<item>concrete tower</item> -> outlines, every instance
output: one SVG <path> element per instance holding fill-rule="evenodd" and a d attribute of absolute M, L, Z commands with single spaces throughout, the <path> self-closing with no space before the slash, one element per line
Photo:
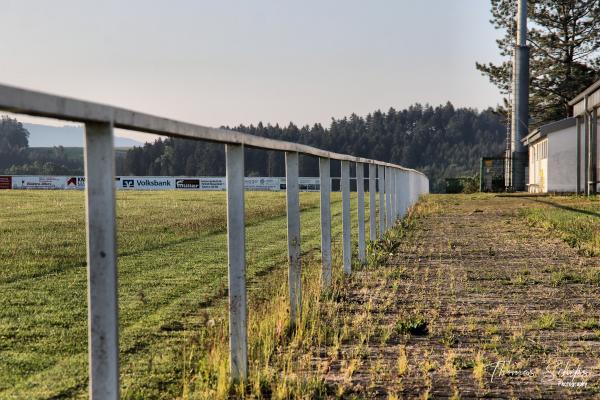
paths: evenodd
<path fill-rule="evenodd" d="M 511 142 L 511 181 L 510 185 L 514 191 L 521 191 L 525 190 L 525 168 L 527 164 L 527 152 L 520 140 L 528 134 L 529 108 L 528 110 L 529 88 L 529 49 L 527 45 L 527 0 L 518 0 L 517 27 L 517 40 L 514 54 L 513 65 L 513 92 Z"/>

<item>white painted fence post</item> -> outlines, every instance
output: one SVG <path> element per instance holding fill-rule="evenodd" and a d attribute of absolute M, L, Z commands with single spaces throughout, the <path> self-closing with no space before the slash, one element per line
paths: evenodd
<path fill-rule="evenodd" d="M 300 317 L 302 301 L 301 292 L 301 270 L 300 247 L 300 222 L 299 189 L 298 175 L 299 169 L 299 157 L 297 152 L 286 152 L 285 158 L 286 164 L 286 187 L 287 209 L 288 250 L 289 264 L 288 279 L 290 302 L 290 321 L 291 325 L 296 325 Z"/>
<path fill-rule="evenodd" d="M 395 168 L 391 168 L 391 200 L 392 208 L 391 206 L 392 214 L 392 225 L 395 225 L 396 218 L 397 216 L 396 211 L 397 213 L 396 188 L 396 177 L 397 171 Z"/>
<path fill-rule="evenodd" d="M 391 190 L 391 186 L 392 176 L 390 167 L 385 167 L 385 181 L 386 203 L 386 230 L 391 228 L 392 224 L 392 213 Z"/>
<path fill-rule="evenodd" d="M 321 242 L 322 264 L 322 283 L 323 287 L 329 287 L 331 283 L 332 275 L 331 242 L 331 222 L 330 199 L 331 188 L 330 169 L 330 159 L 326 158 L 319 158 L 320 186 L 320 200 L 321 222 Z"/>
<path fill-rule="evenodd" d="M 379 201 L 379 236 L 383 237 L 385 230 L 385 217 L 386 213 L 385 202 L 385 189 L 384 166 L 379 165 L 378 168 L 378 179 Z"/>
<path fill-rule="evenodd" d="M 399 216 L 404 217 L 406 214 L 407 209 L 406 188 L 406 180 L 409 173 L 411 172 L 401 171 L 400 175 L 399 184 L 399 195 L 400 199 L 401 215 Z"/>
<path fill-rule="evenodd" d="M 357 193 L 357 206 L 358 228 L 358 259 L 363 264 L 366 260 L 366 248 L 365 219 L 365 209 L 364 186 L 364 163 L 356 163 L 356 171 Z"/>
<path fill-rule="evenodd" d="M 376 168 L 375 164 L 370 163 L 369 166 L 369 211 L 370 233 L 370 241 L 376 241 L 376 181 L 375 176 L 376 172 Z"/>
<path fill-rule="evenodd" d="M 350 274 L 352 269 L 351 266 L 351 227 L 350 204 L 350 169 L 348 161 L 341 161 L 341 179 L 342 201 L 342 240 L 343 244 L 342 248 L 343 252 L 343 269 L 345 274 Z"/>
<path fill-rule="evenodd" d="M 248 376 L 247 335 L 247 304 L 246 281 L 245 249 L 244 170 L 244 150 L 243 145 L 225 144 L 226 160 L 227 204 L 228 269 L 229 289 L 229 330 L 230 352 L 230 374 L 233 382 L 245 381 Z"/>
<path fill-rule="evenodd" d="M 115 182 L 115 166 L 112 123 L 85 123 L 85 134 L 86 218 L 88 282 L 88 337 L 89 359 L 89 397 L 93 400 L 119 399 L 119 363 L 117 273 Z"/>
<path fill-rule="evenodd" d="M 401 189 L 401 176 L 402 172 L 399 168 L 396 171 L 396 177 L 395 181 L 396 183 L 395 187 L 396 199 L 396 217 L 397 219 L 402 217 L 402 210 Z"/>

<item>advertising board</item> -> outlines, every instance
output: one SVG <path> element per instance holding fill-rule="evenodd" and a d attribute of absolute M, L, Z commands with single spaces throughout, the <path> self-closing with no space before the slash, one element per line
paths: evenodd
<path fill-rule="evenodd" d="M 0 189 L 12 189 L 12 176 L 0 176 Z"/>
<path fill-rule="evenodd" d="M 210 177 L 206 178 L 200 178 L 200 190 L 217 191 L 225 191 L 226 185 L 225 178 L 217 177 Z"/>
<path fill-rule="evenodd" d="M 147 177 L 131 176 L 116 176 L 115 181 L 115 188 L 119 190 L 189 190 L 212 191 L 226 191 L 226 177 L 165 177 L 151 176 Z M 86 180 L 84 176 L 26 176 L 0 176 L 0 189 L 59 189 L 82 190 L 86 188 Z M 246 177 L 244 183 L 245 189 L 249 191 L 284 191 L 286 187 L 286 181 L 284 177 Z M 320 187 L 320 178 L 306 177 L 299 177 L 300 191 L 318 191 Z"/>
<path fill-rule="evenodd" d="M 85 188 L 85 177 L 83 176 L 71 176 L 66 178 L 66 189 L 77 189 L 81 190 Z"/>
<path fill-rule="evenodd" d="M 263 191 L 276 191 L 280 190 L 280 178 L 264 177 L 246 177 L 245 180 L 245 186 L 244 184 L 246 190 Z"/>
<path fill-rule="evenodd" d="M 13 176 L 12 181 L 12 188 L 15 189 L 65 189 L 66 185 L 67 177 L 63 176 Z"/>
<path fill-rule="evenodd" d="M 175 189 L 175 184 L 176 178 L 168 177 L 142 177 L 124 176 L 120 176 L 115 179 L 117 189 L 122 189 L 129 190 L 127 189 L 146 190 L 164 190 Z"/>

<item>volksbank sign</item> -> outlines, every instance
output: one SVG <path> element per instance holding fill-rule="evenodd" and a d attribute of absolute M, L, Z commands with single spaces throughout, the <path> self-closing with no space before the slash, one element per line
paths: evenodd
<path fill-rule="evenodd" d="M 174 178 L 158 177 L 141 178 L 127 177 L 117 177 L 116 181 L 117 181 L 116 187 L 122 189 L 132 189 L 155 190 L 161 190 L 170 189 L 174 188 Z M 119 180 L 121 184 L 119 187 Z"/>

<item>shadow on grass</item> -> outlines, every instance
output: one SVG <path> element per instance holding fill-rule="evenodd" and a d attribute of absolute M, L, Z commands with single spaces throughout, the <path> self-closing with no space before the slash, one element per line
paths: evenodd
<path fill-rule="evenodd" d="M 542 200 L 538 198 L 532 197 L 527 197 L 523 196 L 523 198 L 529 201 L 545 204 L 553 207 L 568 211 L 575 212 L 581 214 L 588 215 L 596 218 L 600 218 L 600 213 L 598 212 L 568 206 L 550 201 L 546 200 Z"/>

